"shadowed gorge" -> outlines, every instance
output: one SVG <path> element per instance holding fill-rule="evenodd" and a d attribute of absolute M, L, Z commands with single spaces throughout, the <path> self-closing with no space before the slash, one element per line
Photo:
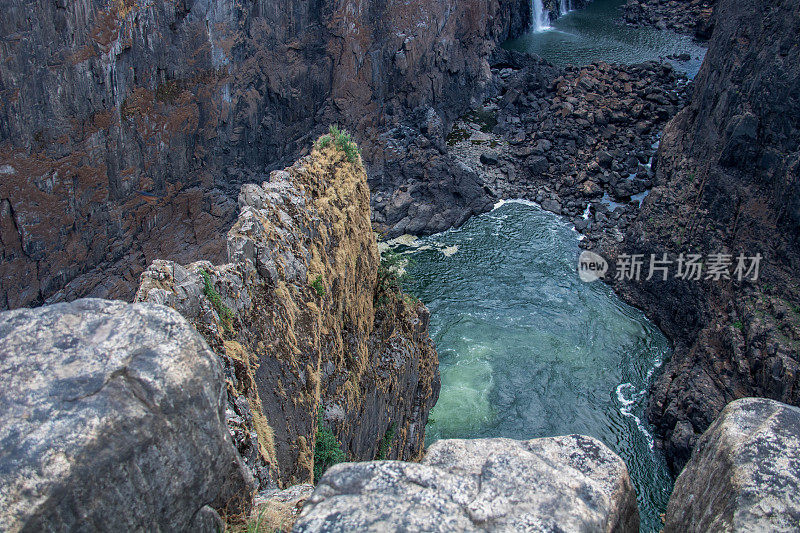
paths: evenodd
<path fill-rule="evenodd" d="M 800 110 L 800 0 L 78 0 L 2 0 L 0 23 L 0 412 L 0 529 L 10 531 L 158 531 L 232 533 L 583 531 L 601 533 L 796 531 L 800 518 Z"/>

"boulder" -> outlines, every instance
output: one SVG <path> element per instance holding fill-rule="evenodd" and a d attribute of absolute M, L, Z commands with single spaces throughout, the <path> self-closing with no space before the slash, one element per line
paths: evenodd
<path fill-rule="evenodd" d="M 131 531 L 216 531 L 220 518 L 211 507 L 233 509 L 249 495 L 253 484 L 232 444 L 225 423 L 223 401 L 225 393 L 219 362 L 201 337 L 178 312 L 155 304 L 129 304 L 87 298 L 70 303 L 3 313 L 0 317 L 0 405 L 3 415 L 0 425 L 0 522 L 6 531 Z"/>
<path fill-rule="evenodd" d="M 547 171 L 549 167 L 549 163 L 546 157 L 540 156 L 535 156 L 528 159 L 526 164 L 528 169 L 530 173 L 536 177 L 539 177 Z"/>
<path fill-rule="evenodd" d="M 480 162 L 487 166 L 497 166 L 499 163 L 499 161 L 496 153 L 487 152 L 480 155 Z"/>
<path fill-rule="evenodd" d="M 333 467 L 323 477 L 305 506 L 294 528 L 294 532 L 337 531 L 639 531 L 639 519 L 635 493 L 626 468 L 621 459 L 600 442 L 590 437 L 573 435 L 522 441 L 508 439 L 440 440 L 433 444 L 422 464 L 391 461 L 341 464 Z"/>
<path fill-rule="evenodd" d="M 800 408 L 761 398 L 747 398 L 730 403 L 700 439 L 689 462 L 678 478 L 666 514 L 665 532 L 748 531 L 797 531 L 800 526 Z"/>
<path fill-rule="evenodd" d="M 541 202 L 541 206 L 544 210 L 552 212 L 556 214 L 562 214 L 562 207 L 558 200 L 552 199 L 546 199 Z"/>
<path fill-rule="evenodd" d="M 597 161 L 601 167 L 606 168 L 610 168 L 613 162 L 613 158 L 609 152 L 605 151 L 601 151 L 597 153 Z"/>

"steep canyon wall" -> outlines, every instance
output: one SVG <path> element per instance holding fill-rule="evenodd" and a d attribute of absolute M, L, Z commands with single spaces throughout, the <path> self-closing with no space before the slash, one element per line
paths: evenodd
<path fill-rule="evenodd" d="M 267 171 L 287 165 L 330 123 L 338 122 L 353 130 L 363 147 L 373 186 L 388 198 L 407 182 L 428 184 L 401 192 L 389 217 L 375 217 L 388 228 L 420 218 L 420 231 L 437 231 L 486 207 L 474 176 L 448 170 L 452 162 L 443 156 L 443 136 L 452 120 L 467 108 L 491 75 L 487 58 L 497 42 L 527 26 L 528 3 L 520 0 L 481 0 L 470 2 L 319 0 L 311 2 L 264 0 L 244 4 L 223 0 L 123 0 L 35 1 L 7 0 L 0 23 L 0 285 L 0 308 L 11 308 L 85 296 L 130 298 L 138 275 L 156 257 L 186 262 L 198 256 L 220 261 L 225 255 L 219 238 L 236 218 L 236 197 L 242 183 L 263 181 Z M 446 201 L 451 206 L 437 219 L 416 212 L 419 204 Z"/>
<path fill-rule="evenodd" d="M 800 91 L 800 66 L 796 59 L 800 49 L 800 1 L 784 0 L 767 5 L 749 0 L 719 0 L 714 11 L 715 29 L 707 55 L 697 78 L 692 102 L 666 126 L 660 145 L 654 188 L 621 247 L 611 245 L 612 257 L 620 253 L 662 256 L 666 252 L 674 262 L 680 253 L 708 255 L 718 253 L 729 255 L 734 268 L 738 255 L 763 255 L 758 281 L 738 281 L 737 276 L 710 281 L 705 270 L 700 281 L 674 279 L 616 283 L 617 290 L 632 303 L 646 310 L 675 343 L 675 353 L 654 386 L 648 414 L 667 446 L 668 457 L 677 471 L 686 461 L 698 437 L 730 401 L 747 396 L 764 396 L 795 405 L 800 404 L 800 294 L 797 273 L 800 268 Z"/>

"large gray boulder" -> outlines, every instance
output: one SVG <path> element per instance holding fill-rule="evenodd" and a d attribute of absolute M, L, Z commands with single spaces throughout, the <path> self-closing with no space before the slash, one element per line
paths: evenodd
<path fill-rule="evenodd" d="M 665 532 L 679 532 L 683 533 L 717 531 L 755 532 L 760 531 L 798 531 L 800 527 L 800 409 L 771 400 L 760 398 L 747 398 L 730 403 L 698 442 L 691 459 L 677 480 L 666 514 Z"/>
<path fill-rule="evenodd" d="M 333 467 L 323 476 L 312 496 L 307 501 L 294 530 L 298 532 L 399 531 L 591 531 L 639 532 L 639 519 L 635 493 L 624 462 L 600 442 L 590 437 L 572 435 L 523 441 L 507 439 L 442 440 L 432 444 L 422 464 L 391 461 L 341 464 Z"/>
<path fill-rule="evenodd" d="M 219 519 L 211 507 L 237 506 L 238 498 L 249 495 L 253 478 L 244 470 L 226 428 L 223 407 L 224 384 L 218 360 L 197 332 L 176 311 L 154 304 L 129 304 L 92 299 L 34 309 L 0 313 L 0 464 L 0 529 L 11 531 L 214 531 Z"/>

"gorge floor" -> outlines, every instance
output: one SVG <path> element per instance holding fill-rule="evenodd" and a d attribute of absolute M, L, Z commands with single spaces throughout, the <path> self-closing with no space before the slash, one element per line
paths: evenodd
<path fill-rule="evenodd" d="M 461 164 L 480 175 L 486 189 L 499 198 L 526 198 L 528 202 L 501 202 L 494 211 L 473 218 L 462 227 L 419 240 L 398 239 L 394 242 L 413 259 L 408 267 L 416 293 L 432 311 L 431 328 L 441 356 L 442 392 L 428 428 L 428 439 L 498 437 L 528 438 L 578 433 L 597 436 L 623 457 L 637 488 L 643 531 L 658 531 L 673 482 L 644 415 L 648 389 L 670 350 L 668 340 L 640 311 L 626 305 L 604 284 L 583 285 L 575 273 L 580 247 L 592 248 L 604 240 L 619 240 L 649 191 L 653 160 L 662 126 L 686 104 L 687 76 L 695 75 L 705 50 L 685 36 L 648 29 L 630 28 L 611 21 L 620 2 L 599 2 L 585 11 L 572 13 L 555 22 L 553 32 L 533 33 L 506 46 L 538 53 L 564 69 L 548 81 L 546 67 L 499 65 L 494 72 L 499 93 L 457 122 L 448 140 L 448 151 Z M 563 65 L 569 56 L 599 62 L 582 67 Z M 591 15 L 600 12 L 606 25 L 589 32 Z M 688 54 L 690 61 L 655 62 L 649 60 Z M 580 242 L 573 225 L 587 236 Z M 591 47 L 592 37 L 607 33 Z M 661 46 L 652 46 L 654 34 Z"/>

